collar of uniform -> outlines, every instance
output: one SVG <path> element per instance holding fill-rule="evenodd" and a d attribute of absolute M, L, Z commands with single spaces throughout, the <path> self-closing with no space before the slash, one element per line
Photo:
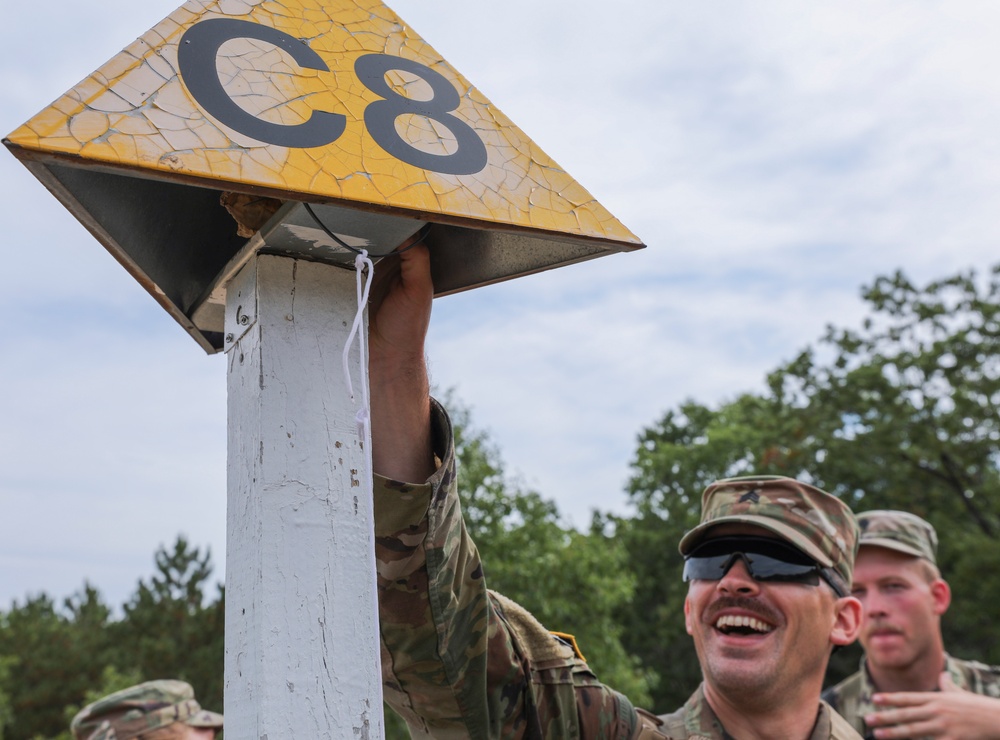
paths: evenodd
<path fill-rule="evenodd" d="M 945 661 L 944 672 L 947 672 L 957 687 L 964 690 L 971 690 L 966 676 L 956 661 L 949 655 L 945 653 Z M 869 702 L 873 694 L 880 690 L 875 686 L 868 668 L 866 659 L 863 655 L 861 662 L 862 684 L 861 696 L 866 697 Z M 940 690 L 936 686 L 934 691 Z"/>
<path fill-rule="evenodd" d="M 704 684 L 702 683 L 686 703 L 684 707 L 685 728 L 688 734 L 688 740 L 736 740 L 725 729 L 704 696 Z M 829 740 L 834 737 L 832 711 L 828 704 L 817 698 L 818 704 L 817 718 L 808 740 Z M 845 724 L 838 728 L 837 737 L 859 737 Z M 851 735 L 843 734 L 846 728 Z"/>
<path fill-rule="evenodd" d="M 702 683 L 687 701 L 684 706 L 684 725 L 689 740 L 736 740 L 728 734 L 708 702 L 704 692 L 704 683 Z"/>
<path fill-rule="evenodd" d="M 860 669 L 862 678 L 860 695 L 863 700 L 870 703 L 872 695 L 877 691 L 867 665 L 866 657 L 863 654 L 860 661 Z"/>

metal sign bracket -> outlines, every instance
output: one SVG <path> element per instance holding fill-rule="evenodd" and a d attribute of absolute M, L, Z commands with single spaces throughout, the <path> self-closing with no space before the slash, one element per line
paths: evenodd
<path fill-rule="evenodd" d="M 257 307 L 256 280 L 253 274 L 254 270 L 243 270 L 238 272 L 227 287 L 229 291 L 235 291 L 238 300 L 227 301 L 224 324 L 225 330 L 223 351 L 227 353 L 235 347 L 239 341 L 257 322 Z"/>

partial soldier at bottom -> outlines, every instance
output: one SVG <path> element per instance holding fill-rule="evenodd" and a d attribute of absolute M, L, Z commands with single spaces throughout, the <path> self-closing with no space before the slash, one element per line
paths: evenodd
<path fill-rule="evenodd" d="M 193 689 L 188 683 L 176 680 L 153 680 L 118 691 L 88 705 L 75 716 L 71 723 L 71 730 L 74 740 L 212 740 L 223 727 L 223 715 L 202 709 L 195 698 Z"/>

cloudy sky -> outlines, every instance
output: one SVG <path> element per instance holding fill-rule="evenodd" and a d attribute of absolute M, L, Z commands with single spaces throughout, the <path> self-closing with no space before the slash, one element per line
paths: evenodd
<path fill-rule="evenodd" d="M 641 252 L 613 256 L 437 301 L 430 345 L 433 380 L 441 388 L 454 387 L 524 481 L 557 502 L 569 521 L 584 525 L 592 508 L 624 510 L 623 488 L 637 432 L 686 396 L 714 404 L 761 386 L 765 373 L 817 338 L 826 324 L 855 325 L 863 314 L 859 286 L 900 267 L 920 281 L 997 261 L 1000 133 L 1000 7 L 996 3 L 876 0 L 808 4 L 778 0 L 727 3 L 626 0 L 610 3 L 574 0 L 397 0 L 389 5 L 649 247 Z M 120 604 L 152 570 L 152 551 L 183 533 L 196 545 L 210 547 L 220 576 L 225 560 L 225 366 L 220 356 L 207 356 L 12 156 L 0 153 L 0 206 L 5 227 L 0 272 L 0 608 L 39 590 L 61 599 L 91 581 L 111 604 Z M 0 135 L 10 132 L 173 10 L 178 0 L 109 0 L 96 4 L 54 0 L 48 3 L 8 3 L 0 29 Z"/>

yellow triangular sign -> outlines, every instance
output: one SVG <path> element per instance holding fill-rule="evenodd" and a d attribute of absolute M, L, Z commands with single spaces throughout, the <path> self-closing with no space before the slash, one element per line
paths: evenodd
<path fill-rule="evenodd" d="M 293 0 L 280 4 L 263 0 L 191 0 L 42 112 L 12 133 L 5 142 L 23 160 L 51 154 L 70 166 L 96 165 L 109 171 L 296 200 L 351 202 L 391 212 L 409 212 L 434 221 L 437 215 L 452 223 L 489 222 L 524 229 L 610 241 L 627 250 L 642 243 L 385 5 L 377 0 Z"/>

